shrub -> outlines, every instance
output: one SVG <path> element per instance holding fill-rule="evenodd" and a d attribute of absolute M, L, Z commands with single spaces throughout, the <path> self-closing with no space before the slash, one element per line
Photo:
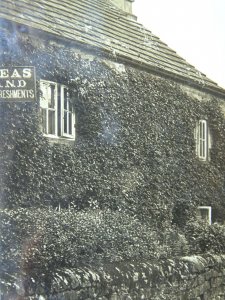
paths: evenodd
<path fill-rule="evenodd" d="M 165 258 L 176 255 L 186 255 L 188 250 L 187 244 L 185 238 L 172 227 L 163 230 L 159 227 L 158 231 L 147 223 L 142 223 L 139 219 L 124 212 L 116 211 L 95 209 L 77 212 L 76 210 L 64 210 L 58 211 L 51 209 L 29 209 L 21 208 L 16 210 L 5 210 L 0 212 L 1 224 L 1 272 L 0 276 L 3 281 L 8 282 L 14 282 L 16 278 L 22 278 L 39 285 L 43 283 L 51 282 L 51 274 L 57 270 L 65 267 L 70 268 L 94 266 L 100 267 L 102 264 L 126 261 L 138 261 Z"/>
<path fill-rule="evenodd" d="M 157 257 L 158 253 L 158 241 L 157 234 L 148 227 L 136 219 L 121 212 L 104 211 L 96 210 L 81 212 L 70 211 L 66 210 L 59 212 L 53 210 L 29 209 L 19 209 L 14 211 L 8 210 L 1 213 L 1 246 L 3 254 L 1 264 L 1 270 L 9 273 L 22 272 L 36 277 L 43 273 L 62 267 L 74 267 L 84 265 L 100 264 L 102 262 L 112 262 L 135 259 L 152 258 Z"/>
<path fill-rule="evenodd" d="M 158 258 L 162 255 L 170 255 L 175 248 L 179 247 L 176 243 L 178 235 L 173 229 L 169 228 L 164 232 L 157 232 L 148 225 L 140 222 L 137 218 L 128 215 L 122 212 L 106 210 L 104 211 L 96 209 L 77 212 L 74 210 L 68 210 L 56 211 L 52 209 L 47 210 L 41 209 L 20 209 L 14 210 L 5 210 L 1 212 L 1 245 L 3 253 L 2 258 L 2 264 L 7 272 L 11 269 L 10 265 L 14 267 L 13 271 L 17 271 L 22 268 L 26 272 L 33 269 L 50 269 L 63 267 L 65 266 L 74 267 L 82 265 L 95 264 L 101 261 L 108 262 L 136 259 L 144 259 Z"/>
<path fill-rule="evenodd" d="M 185 230 L 185 235 L 187 239 L 190 246 L 190 249 L 191 253 L 196 254 L 200 254 L 208 252 L 217 254 L 220 253 L 224 253 L 225 251 L 225 226 L 217 223 L 211 224 L 213 225 L 208 225 L 205 221 L 199 220 L 192 220 L 186 225 Z"/>

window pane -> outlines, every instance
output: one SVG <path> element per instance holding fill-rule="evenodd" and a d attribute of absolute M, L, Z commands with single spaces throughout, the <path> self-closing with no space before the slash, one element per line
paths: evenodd
<path fill-rule="evenodd" d="M 64 112 L 64 133 L 68 133 L 68 125 L 67 127 L 68 119 L 67 112 Z"/>
<path fill-rule="evenodd" d="M 205 122 L 202 122 L 202 138 L 205 139 Z"/>
<path fill-rule="evenodd" d="M 43 83 L 39 86 L 41 87 L 41 91 L 40 104 L 41 108 L 48 108 L 48 93 L 47 86 Z"/>
<path fill-rule="evenodd" d="M 205 145 L 205 141 L 204 140 L 200 140 L 200 144 L 199 142 L 200 146 L 200 152 L 199 153 L 201 158 L 204 158 L 205 156 L 205 150 L 206 152 Z"/>
<path fill-rule="evenodd" d="M 199 136 L 201 140 L 202 138 L 202 122 L 200 120 L 199 127 Z"/>
<path fill-rule="evenodd" d="M 200 120 L 199 123 L 199 157 L 203 159 L 206 159 L 207 153 L 207 125 L 206 121 L 202 120 Z"/>
<path fill-rule="evenodd" d="M 68 108 L 71 113 L 72 111 L 72 103 L 70 99 L 69 98 L 68 104 L 69 102 L 69 108 Z"/>
<path fill-rule="evenodd" d="M 72 134 L 72 113 L 69 113 L 69 134 Z"/>
<path fill-rule="evenodd" d="M 202 153 L 203 151 L 202 146 L 202 142 L 200 140 L 199 147 L 200 145 L 199 153 L 200 157 L 202 157 Z"/>
<path fill-rule="evenodd" d="M 64 108 L 65 110 L 69 110 L 69 94 L 68 89 L 64 88 Z"/>
<path fill-rule="evenodd" d="M 49 110 L 48 113 L 48 134 L 52 134 L 55 135 L 55 111 L 51 110 Z"/>
<path fill-rule="evenodd" d="M 203 140 L 201 144 L 202 144 L 202 155 L 201 155 L 204 159 L 205 155 L 205 141 Z"/>
<path fill-rule="evenodd" d="M 44 134 L 47 134 L 47 110 L 45 109 L 41 109 L 41 113 L 42 125 L 42 130 Z"/>
<path fill-rule="evenodd" d="M 50 87 L 50 91 L 49 104 L 49 108 L 54 108 L 55 106 L 55 85 L 51 84 Z"/>

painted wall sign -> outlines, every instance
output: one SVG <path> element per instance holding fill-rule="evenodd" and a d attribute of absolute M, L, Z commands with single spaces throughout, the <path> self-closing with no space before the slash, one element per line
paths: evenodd
<path fill-rule="evenodd" d="M 12 67 L 0 68 L 0 101 L 35 101 L 36 97 L 36 84 L 35 67 L 24 67 L 20 66 L 18 67 Z"/>

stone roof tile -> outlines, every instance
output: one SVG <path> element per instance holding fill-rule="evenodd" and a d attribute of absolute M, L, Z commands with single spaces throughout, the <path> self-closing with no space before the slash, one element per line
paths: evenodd
<path fill-rule="evenodd" d="M 27 0 L 0 0 L 0 17 L 12 21 L 32 27 L 77 42 L 90 46 L 93 46 L 110 53 L 116 57 L 125 59 L 156 71 L 171 75 L 186 81 L 190 81 L 199 86 L 225 93 L 223 89 L 217 86 L 218 85 L 200 72 L 178 55 L 149 30 L 144 27 L 135 20 L 131 19 L 126 13 L 116 7 L 108 0 Z"/>

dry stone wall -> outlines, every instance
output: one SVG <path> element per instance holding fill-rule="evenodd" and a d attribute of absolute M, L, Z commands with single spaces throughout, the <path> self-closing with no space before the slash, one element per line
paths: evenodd
<path fill-rule="evenodd" d="M 160 299 L 166 299 L 170 300 L 177 299 L 184 300 L 189 299 L 196 300 L 201 299 L 208 300 L 225 299 L 225 255 L 223 256 L 209 256 L 204 258 L 199 256 L 185 257 L 174 260 L 166 260 L 160 263 L 147 262 L 114 266 L 109 269 L 105 268 L 99 272 L 95 272 L 90 271 L 82 274 L 83 282 L 80 282 L 80 289 L 71 285 L 72 290 L 62 291 L 62 281 L 67 278 L 65 277 L 59 281 L 55 280 L 55 290 L 60 292 L 56 294 L 58 295 L 51 298 L 55 300 L 64 299 L 100 299 L 104 300 L 108 299 L 112 300 L 145 299 L 149 299 L 153 300 Z"/>
<path fill-rule="evenodd" d="M 149 299 L 154 300 L 165 299 L 171 300 L 175 299 L 184 300 L 214 300 L 225 299 L 225 255 L 209 255 L 205 256 L 195 256 L 151 262 L 133 262 L 110 265 L 105 265 L 99 268 L 62 269 L 53 274 L 53 280 L 49 290 L 44 285 L 27 289 L 17 291 L 21 298 L 15 297 L 11 295 L 4 295 L 1 299 L 37 299 L 42 300 L 46 299 L 55 300 L 89 300 L 93 299 L 104 300 L 108 299 L 113 300 Z"/>

